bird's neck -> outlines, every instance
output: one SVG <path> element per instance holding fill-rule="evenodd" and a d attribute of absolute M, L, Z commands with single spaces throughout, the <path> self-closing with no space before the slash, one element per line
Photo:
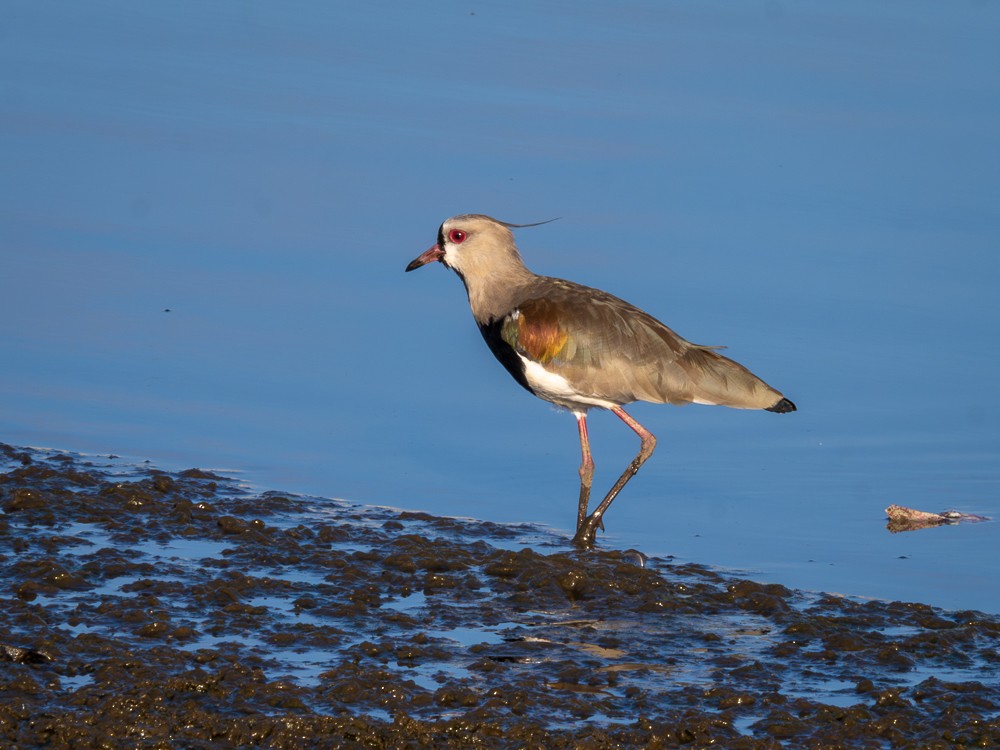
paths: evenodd
<path fill-rule="evenodd" d="M 467 291 L 470 305 L 475 320 L 481 324 L 494 320 L 507 314 L 524 298 L 525 289 L 538 277 L 522 264 L 512 264 L 500 270 L 494 269 L 488 274 L 458 272 L 464 283 Z"/>

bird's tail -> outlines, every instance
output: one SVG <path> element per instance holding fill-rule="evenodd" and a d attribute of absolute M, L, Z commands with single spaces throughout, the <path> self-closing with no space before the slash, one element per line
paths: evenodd
<path fill-rule="evenodd" d="M 692 384 L 692 400 L 698 403 L 712 404 L 747 409 L 762 409 L 780 413 L 796 411 L 795 405 L 778 391 L 756 376 L 745 367 L 707 347 L 693 346 L 677 360 L 687 374 Z"/>

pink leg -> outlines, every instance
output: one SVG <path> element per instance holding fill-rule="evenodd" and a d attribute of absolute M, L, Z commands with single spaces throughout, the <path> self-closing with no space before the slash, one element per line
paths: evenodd
<path fill-rule="evenodd" d="M 586 419 L 586 412 L 576 413 L 582 453 L 582 461 L 579 471 L 581 484 L 580 489 L 577 526 L 578 531 L 582 527 L 587 514 L 594 470 L 594 464 L 591 454 Z"/>
<path fill-rule="evenodd" d="M 610 410 L 626 423 L 641 438 L 641 446 L 639 452 L 595 510 L 580 523 L 573 541 L 584 547 L 590 547 L 594 543 L 597 529 L 602 523 L 602 517 L 618 494 L 654 451 L 656 444 L 656 438 L 647 430 L 630 416 L 620 407 L 614 407 Z"/>

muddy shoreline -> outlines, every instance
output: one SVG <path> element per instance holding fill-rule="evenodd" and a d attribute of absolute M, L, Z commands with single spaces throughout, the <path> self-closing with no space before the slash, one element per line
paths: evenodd
<path fill-rule="evenodd" d="M 532 747 L 931 748 L 1000 747 L 1000 617 L 972 611 L 950 612 L 915 603 L 864 601 L 805 593 L 726 576 L 701 566 L 610 550 L 576 551 L 566 540 L 531 526 L 507 526 L 249 489 L 232 479 L 197 470 L 170 473 L 117 460 L 0 446 L 0 571 L 0 675 L 0 747 L 70 748 Z"/>

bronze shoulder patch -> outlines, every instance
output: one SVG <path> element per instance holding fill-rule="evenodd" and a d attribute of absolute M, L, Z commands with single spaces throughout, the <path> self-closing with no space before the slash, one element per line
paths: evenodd
<path fill-rule="evenodd" d="M 565 349 L 569 338 L 568 332 L 560 326 L 555 308 L 540 301 L 533 304 L 529 303 L 515 310 L 504 325 L 504 337 L 514 348 L 528 357 L 543 364 L 547 363 L 558 357 Z M 508 326 L 511 333 L 516 340 L 512 341 L 508 337 Z"/>

